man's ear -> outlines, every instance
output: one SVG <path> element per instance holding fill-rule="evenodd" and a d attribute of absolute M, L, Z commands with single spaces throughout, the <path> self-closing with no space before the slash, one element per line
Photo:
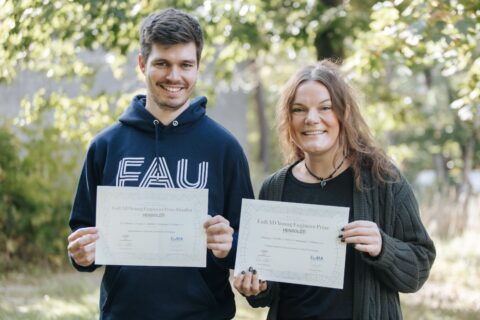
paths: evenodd
<path fill-rule="evenodd" d="M 146 62 L 144 58 L 140 52 L 138 55 L 138 65 L 140 69 L 143 72 L 141 73 L 145 73 L 145 64 Z"/>

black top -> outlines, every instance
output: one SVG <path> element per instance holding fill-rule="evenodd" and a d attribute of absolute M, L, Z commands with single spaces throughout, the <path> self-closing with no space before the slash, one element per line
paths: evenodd
<path fill-rule="evenodd" d="M 280 283 L 279 320 L 293 319 L 311 320 L 324 319 L 352 319 L 353 313 L 353 278 L 354 256 L 353 247 L 347 246 L 344 284 L 343 290 L 285 283 Z M 354 180 L 352 168 L 348 168 L 338 176 L 326 182 L 323 188 L 320 183 L 304 183 L 295 178 L 290 170 L 288 171 L 283 192 L 282 201 L 291 202 L 324 205 L 350 207 L 349 222 L 353 220 L 353 186 Z"/>

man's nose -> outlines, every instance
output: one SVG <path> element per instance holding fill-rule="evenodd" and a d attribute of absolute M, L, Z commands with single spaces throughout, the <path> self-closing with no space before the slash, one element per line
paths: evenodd
<path fill-rule="evenodd" d="M 180 74 L 178 68 L 174 66 L 172 67 L 171 67 L 167 76 L 167 79 L 170 80 L 178 80 L 180 78 Z"/>

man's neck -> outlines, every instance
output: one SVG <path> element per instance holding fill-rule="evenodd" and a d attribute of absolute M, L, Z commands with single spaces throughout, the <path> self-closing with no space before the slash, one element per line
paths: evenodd
<path fill-rule="evenodd" d="M 190 99 L 186 101 L 184 105 L 177 109 L 173 109 L 161 108 L 156 105 L 153 101 L 149 101 L 147 97 L 146 110 L 148 111 L 158 120 L 164 125 L 168 125 L 187 109 L 190 104 Z"/>

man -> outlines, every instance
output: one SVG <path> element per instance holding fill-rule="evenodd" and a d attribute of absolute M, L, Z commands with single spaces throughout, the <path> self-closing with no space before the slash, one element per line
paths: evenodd
<path fill-rule="evenodd" d="M 68 239 L 68 250 L 72 263 L 77 270 L 91 272 L 98 267 L 94 262 L 95 246 L 98 235 L 95 224 L 96 191 L 98 185 L 180 188 L 207 188 L 209 192 L 208 210 L 210 217 L 204 225 L 207 236 L 207 268 L 106 266 L 101 286 L 100 299 L 100 319 L 232 319 L 235 313 L 234 297 L 228 280 L 229 269 L 234 267 L 241 198 L 253 198 L 248 166 L 244 153 L 235 138 L 222 127 L 205 115 L 206 97 L 189 100 L 196 82 L 203 43 L 202 31 L 197 21 L 189 15 L 175 9 L 167 9 L 151 15 L 144 20 L 140 32 L 141 52 L 138 59 L 138 64 L 146 79 L 148 94 L 136 96 L 118 122 L 103 131 L 93 139 L 86 156 L 69 222 L 72 232 Z"/>

